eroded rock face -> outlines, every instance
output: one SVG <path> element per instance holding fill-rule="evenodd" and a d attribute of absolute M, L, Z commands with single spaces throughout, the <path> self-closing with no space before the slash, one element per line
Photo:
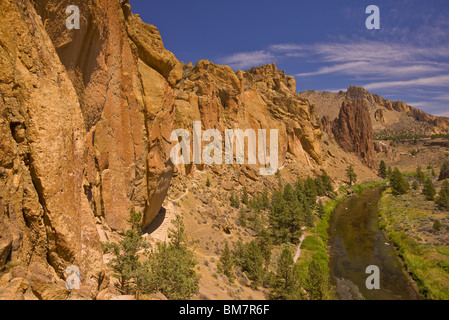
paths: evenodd
<path fill-rule="evenodd" d="M 336 140 L 343 150 L 356 153 L 360 157 L 361 157 L 368 166 L 373 167 L 375 163 L 375 157 L 373 141 L 373 131 L 369 112 L 365 103 L 364 100 L 357 99 L 344 101 L 340 110 L 339 117 L 333 121 L 332 127 L 332 131 Z"/>
<path fill-rule="evenodd" d="M 194 66 L 185 65 L 183 78 L 175 89 L 176 127 L 186 129 L 192 128 L 193 121 L 201 121 L 204 130 L 211 129 L 217 129 L 224 135 L 225 129 L 255 129 L 266 129 L 268 133 L 270 129 L 277 129 L 279 136 L 279 166 L 283 165 L 288 152 L 307 166 L 322 163 L 321 152 L 319 141 L 321 136 L 320 124 L 314 109 L 307 100 L 300 97 L 295 91 L 296 84 L 294 78 L 286 75 L 272 64 L 251 69 L 247 72 L 239 71 L 235 72 L 227 66 L 216 65 L 203 59 Z M 192 167 L 186 167 L 179 170 L 188 173 Z"/>
<path fill-rule="evenodd" d="M 67 265 L 76 265 L 80 268 L 85 284 L 94 290 L 99 284 L 103 268 L 101 247 L 93 215 L 83 188 L 84 173 L 87 151 L 85 140 L 86 132 L 78 97 L 70 80 L 54 49 L 53 45 L 32 5 L 27 1 L 0 1 L 0 24 L 2 45 L 0 51 L 0 91 L 2 95 L 0 102 L 0 132 L 2 144 L 1 168 L 2 176 L 0 195 L 2 205 L 0 222 L 5 233 L 1 238 L 12 239 L 8 261 L 17 261 L 26 266 L 33 264 L 43 265 L 45 270 L 62 278 Z"/>
<path fill-rule="evenodd" d="M 348 88 L 346 95 L 346 99 L 364 99 L 375 106 L 386 108 L 384 109 L 377 109 L 374 115 L 378 121 L 385 123 L 385 117 L 378 114 L 381 112 L 385 113 L 384 110 L 396 111 L 408 116 L 418 121 L 424 122 L 431 126 L 426 133 L 433 132 L 437 133 L 440 132 L 446 132 L 449 128 L 449 118 L 445 117 L 438 117 L 428 114 L 421 110 L 408 105 L 402 101 L 392 101 L 385 99 L 378 95 L 370 93 L 362 87 L 352 86 Z"/>
<path fill-rule="evenodd" d="M 194 66 L 182 64 L 164 47 L 157 28 L 143 23 L 138 16 L 132 14 L 129 3 L 114 0 L 14 1 L 0 0 L 0 29 L 1 33 L 0 68 L 0 268 L 7 262 L 17 261 L 21 272 L 4 281 L 10 289 L 7 294 L 23 297 L 30 291 L 30 296 L 45 299 L 66 298 L 70 296 L 64 285 L 67 266 L 75 265 L 80 268 L 82 284 L 92 297 L 106 286 L 105 269 L 97 226 L 104 223 L 116 231 L 127 227 L 127 218 L 131 208 L 144 212 L 143 226 L 148 225 L 158 213 L 166 195 L 175 169 L 169 158 L 171 147 L 170 135 L 174 128 L 192 129 L 192 121 L 202 121 L 203 129 L 216 128 L 223 132 L 227 129 L 279 129 L 279 166 L 291 154 L 302 164 L 313 167 L 322 163 L 320 144 L 321 131 L 314 107 L 296 93 L 295 80 L 277 69 L 274 64 L 255 68 L 247 72 L 237 71 L 202 60 Z M 65 7 L 76 4 L 82 13 L 80 30 L 67 30 Z M 258 179 L 255 168 L 243 166 L 236 168 L 253 181 Z M 195 167 L 185 166 L 179 172 L 188 173 Z"/>
<path fill-rule="evenodd" d="M 169 137 L 174 121 L 174 105 L 172 85 L 176 83 L 182 75 L 182 66 L 173 54 L 164 49 L 158 30 L 154 27 L 143 23 L 139 18 L 131 13 L 129 3 L 109 0 L 95 1 L 64 1 L 48 0 L 45 6 L 41 4 L 37 5 L 39 11 L 46 23 L 46 29 L 52 40 L 62 63 L 66 68 L 79 97 L 84 122 L 87 132 L 85 138 L 88 149 L 87 161 L 85 167 L 85 189 L 95 216 L 104 216 L 108 224 L 114 229 L 119 230 L 127 226 L 126 219 L 131 208 L 144 212 L 144 224 L 148 224 L 159 211 L 169 185 L 174 167 L 167 161 L 170 146 Z M 72 4 L 79 6 L 82 16 L 80 30 L 68 30 L 65 26 L 66 12 L 57 8 L 64 8 Z"/>
<path fill-rule="evenodd" d="M 379 109 L 374 113 L 374 117 L 376 121 L 384 123 L 386 122 L 385 115 L 385 113 L 383 109 Z"/>

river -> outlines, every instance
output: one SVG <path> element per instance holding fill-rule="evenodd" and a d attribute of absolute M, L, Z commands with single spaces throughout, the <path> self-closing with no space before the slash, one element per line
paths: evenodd
<path fill-rule="evenodd" d="M 336 206 L 329 222 L 329 240 L 330 268 L 339 299 L 346 300 L 358 299 L 375 300 L 410 300 L 421 299 L 412 283 L 412 279 L 406 274 L 401 263 L 392 246 L 388 242 L 378 226 L 378 209 L 377 205 L 381 197 L 382 188 L 372 188 L 364 191 L 357 195 L 349 197 Z M 364 272 L 369 265 L 376 265 L 380 271 L 380 289 L 367 290 L 365 282 L 370 275 Z"/>

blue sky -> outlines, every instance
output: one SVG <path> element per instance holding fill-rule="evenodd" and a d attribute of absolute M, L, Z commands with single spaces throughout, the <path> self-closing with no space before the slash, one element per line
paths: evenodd
<path fill-rule="evenodd" d="M 389 0 L 315 0 L 279 1 L 253 0 L 228 1 L 205 0 L 173 0 L 155 1 L 131 0 L 133 12 L 139 13 L 143 21 L 158 27 L 166 48 L 174 53 L 179 60 L 194 63 L 201 59 L 206 59 L 218 64 L 230 65 L 234 70 L 275 62 L 279 69 L 296 78 L 298 92 L 311 89 L 333 91 L 345 90 L 349 85 L 358 85 L 391 100 L 402 100 L 431 114 L 449 116 L 449 0 Z M 367 5 L 377 5 L 380 10 L 380 30 L 368 30 L 364 23 L 368 16 L 365 12 Z"/>

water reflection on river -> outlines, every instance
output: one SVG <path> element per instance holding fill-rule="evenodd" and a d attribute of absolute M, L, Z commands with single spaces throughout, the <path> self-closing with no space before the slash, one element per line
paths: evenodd
<path fill-rule="evenodd" d="M 330 266 L 337 289 L 337 293 L 340 299 L 394 300 L 399 299 L 411 300 L 420 298 L 413 286 L 410 278 L 404 273 L 402 265 L 394 250 L 388 243 L 378 226 L 377 213 L 377 204 L 380 199 L 382 188 L 367 189 L 360 194 L 346 199 L 336 207 L 329 224 Z M 365 282 L 369 274 L 364 273 L 368 265 L 377 265 L 380 270 L 380 290 L 370 290 L 366 288 Z"/>

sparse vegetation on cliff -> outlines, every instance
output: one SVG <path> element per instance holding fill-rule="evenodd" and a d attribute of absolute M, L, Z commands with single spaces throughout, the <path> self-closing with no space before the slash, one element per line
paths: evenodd
<path fill-rule="evenodd" d="M 169 242 L 157 243 L 154 249 L 148 251 L 148 244 L 142 236 L 140 229 L 140 222 L 142 214 L 131 210 L 129 221 L 132 225 L 131 229 L 122 232 L 122 239 L 117 243 L 109 243 L 103 244 L 104 251 L 112 253 L 114 257 L 108 264 L 114 271 L 113 276 L 119 280 L 118 289 L 124 294 L 134 294 L 138 297 L 142 294 L 151 294 L 159 291 L 169 299 L 177 300 L 189 299 L 198 292 L 199 277 L 194 270 L 196 263 L 193 252 L 189 249 L 184 225 L 181 217 L 177 216 L 173 223 L 175 227 L 169 230 Z"/>

